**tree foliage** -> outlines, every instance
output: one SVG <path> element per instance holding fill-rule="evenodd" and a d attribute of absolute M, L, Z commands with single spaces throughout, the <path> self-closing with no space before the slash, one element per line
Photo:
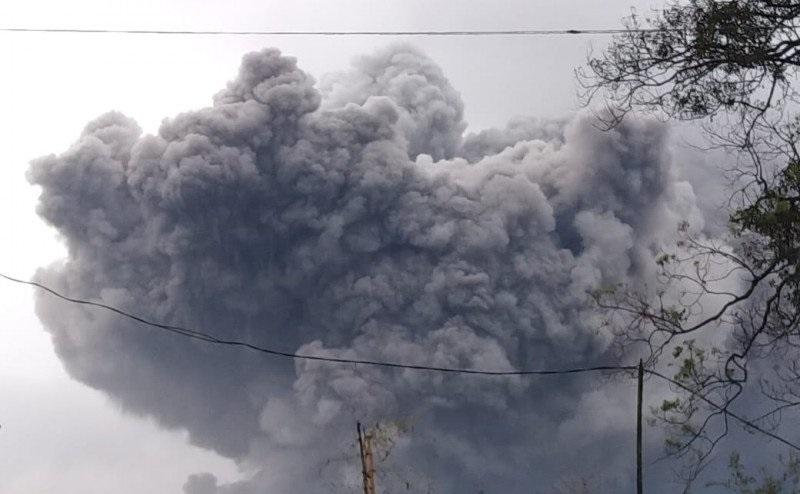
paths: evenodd
<path fill-rule="evenodd" d="M 591 96 L 599 89 L 608 90 L 609 106 L 618 118 L 633 109 L 654 109 L 681 119 L 705 118 L 729 111 L 762 111 L 780 102 L 791 92 L 789 83 L 799 64 L 800 38 L 797 31 L 800 6 L 795 0 L 737 0 L 721 2 L 710 0 L 671 3 L 654 17 L 642 20 L 635 13 L 626 20 L 627 32 L 616 38 L 602 56 L 590 60 L 587 69 L 579 74 Z M 761 92 L 762 88 L 769 90 L 765 99 Z"/>
<path fill-rule="evenodd" d="M 633 14 L 626 21 L 626 32 L 615 38 L 608 48 L 577 72 L 588 103 L 601 99 L 606 103 L 600 118 L 603 126 L 614 127 L 631 111 L 646 111 L 671 120 L 699 120 L 710 147 L 724 149 L 731 161 L 725 164 L 730 187 L 730 237 L 712 240 L 683 223 L 677 243 L 655 258 L 660 274 L 657 287 L 621 287 L 598 290 L 594 296 L 601 307 L 611 310 L 620 345 L 644 344 L 649 353 L 648 366 L 674 366 L 674 379 L 692 392 L 676 389 L 676 395 L 654 410 L 654 417 L 668 428 L 667 452 L 687 459 L 687 481 L 695 478 L 729 428 L 727 412 L 743 400 L 762 408 L 752 420 L 765 427 L 779 428 L 782 416 L 800 410 L 800 173 L 798 95 L 794 88 L 800 66 L 800 0 L 694 0 L 670 3 L 646 19 Z"/>
<path fill-rule="evenodd" d="M 781 472 L 775 472 L 774 469 L 760 468 L 757 474 L 749 473 L 741 458 L 740 453 L 732 453 L 729 458 L 729 465 L 730 477 L 724 482 L 709 483 L 709 486 L 720 486 L 739 494 L 797 494 L 800 490 L 800 460 L 796 455 L 792 455 L 786 460 L 779 458 L 779 466 Z"/>

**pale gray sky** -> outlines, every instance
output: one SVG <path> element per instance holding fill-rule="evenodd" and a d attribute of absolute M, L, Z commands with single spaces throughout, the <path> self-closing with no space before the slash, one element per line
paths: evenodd
<path fill-rule="evenodd" d="M 270 45 L 298 58 L 301 68 L 317 76 L 345 68 L 351 58 L 393 41 L 389 38 L 360 37 L 314 38 L 28 34 L 1 33 L 0 38 L 0 92 L 5 100 L 0 116 L 0 135 L 6 136 L 0 151 L 0 221 L 8 235 L 0 245 L 0 271 L 28 278 L 36 268 L 59 259 L 65 252 L 54 233 L 33 213 L 37 192 L 24 177 L 30 158 L 65 149 L 91 118 L 115 108 L 134 118 L 148 131 L 154 131 L 162 118 L 209 104 L 211 96 L 233 77 L 243 53 Z M 99 393 L 68 379 L 34 313 L 30 290 L 3 282 L 0 286 L 0 456 L 0 491 L 7 494 L 70 493 L 177 493 L 190 472 L 212 471 L 223 481 L 237 478 L 236 466 L 214 454 L 186 444 L 182 431 L 163 431 L 146 419 L 125 415 Z M 195 29 L 365 30 L 575 28 L 614 28 L 633 4 L 643 11 L 661 2 L 625 0 L 562 0 L 464 1 L 404 0 L 377 2 L 371 0 L 278 2 L 249 0 L 234 2 L 188 1 L 37 1 L 0 3 L 3 27 L 44 27 Z M 403 38 L 422 49 L 440 65 L 464 100 L 470 131 L 503 124 L 516 115 L 562 116 L 577 109 L 573 69 L 583 61 L 590 47 L 603 48 L 607 36 L 564 36 L 550 37 Z"/>

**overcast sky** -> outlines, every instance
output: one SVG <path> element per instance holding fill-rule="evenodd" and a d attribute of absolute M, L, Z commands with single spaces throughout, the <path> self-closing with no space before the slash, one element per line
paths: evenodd
<path fill-rule="evenodd" d="M 210 104 L 210 97 L 233 77 L 244 53 L 271 45 L 299 59 L 299 66 L 316 77 L 345 68 L 351 59 L 392 41 L 387 38 L 361 37 L 321 38 L 307 37 L 145 36 L 0 33 L 0 93 L 5 98 L 0 117 L 0 159 L 0 220 L 6 236 L 0 246 L 0 271 L 20 277 L 29 278 L 35 270 L 66 255 L 55 233 L 34 214 L 37 191 L 24 178 L 30 159 L 66 148 L 91 118 L 115 108 L 136 119 L 146 132 L 155 132 L 162 118 Z M 125 414 L 98 392 L 68 379 L 34 313 L 30 289 L 2 282 L 0 298 L 0 491 L 7 494 L 70 493 L 177 493 L 190 473 L 210 470 L 225 482 L 238 478 L 235 464 L 210 452 L 187 444 L 184 432 L 161 430 L 150 420 Z M 614 28 L 633 4 L 643 10 L 658 2 L 626 0 L 589 0 L 437 1 L 431 0 L 363 1 L 141 1 L 33 1 L 0 3 L 0 19 L 6 27 L 262 30 L 450 30 Z M 601 49 L 606 36 L 498 37 L 465 38 L 405 38 L 436 60 L 463 99 L 470 132 L 504 124 L 514 116 L 559 117 L 573 112 L 578 108 L 573 72 L 592 48 Z"/>

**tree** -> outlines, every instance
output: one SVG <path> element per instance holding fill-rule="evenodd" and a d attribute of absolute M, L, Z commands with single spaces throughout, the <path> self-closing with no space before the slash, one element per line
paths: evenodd
<path fill-rule="evenodd" d="M 578 71 L 587 104 L 601 98 L 606 102 L 599 122 L 608 129 L 617 125 L 632 111 L 650 112 L 667 119 L 700 121 L 709 146 L 727 151 L 732 163 L 726 167 L 730 187 L 730 237 L 711 241 L 683 223 L 676 244 L 655 258 L 661 273 L 656 287 L 601 287 L 594 295 L 600 307 L 610 310 L 614 324 L 623 323 L 617 333 L 619 344 L 644 343 L 649 353 L 647 366 L 676 365 L 675 380 L 685 387 L 655 410 L 655 417 L 671 431 L 666 444 L 670 453 L 687 459 L 687 481 L 693 480 L 706 463 L 719 440 L 728 433 L 728 414 L 737 401 L 754 400 L 763 408 L 753 421 L 778 428 L 781 414 L 796 413 L 800 407 L 800 230 L 800 155 L 797 148 L 800 120 L 796 111 L 800 98 L 793 87 L 800 65 L 800 0 L 692 0 L 671 3 L 644 20 L 634 13 L 625 20 L 626 31 L 615 38 L 607 49 Z"/>
<path fill-rule="evenodd" d="M 712 486 L 719 486 L 740 494 L 795 494 L 800 491 L 800 460 L 796 455 L 792 455 L 786 460 L 779 458 L 779 466 L 782 470 L 779 474 L 764 467 L 759 470 L 757 476 L 748 473 L 738 453 L 731 453 L 729 460 L 729 478 L 724 482 L 713 482 L 707 485 Z"/>

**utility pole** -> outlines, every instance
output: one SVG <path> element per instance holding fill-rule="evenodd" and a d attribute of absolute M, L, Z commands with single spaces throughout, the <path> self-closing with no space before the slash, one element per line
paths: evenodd
<path fill-rule="evenodd" d="M 362 470 L 364 494 L 376 494 L 375 483 L 375 475 L 374 458 L 372 448 L 372 433 L 366 433 L 362 430 L 361 423 L 357 421 L 357 431 L 360 450 L 360 454 L 362 466 Z"/>
<path fill-rule="evenodd" d="M 637 421 L 636 444 L 636 470 L 637 494 L 643 494 L 643 469 L 642 465 L 643 461 L 642 442 L 642 423 L 643 389 L 643 378 L 644 372 L 642 359 L 640 359 L 638 366 L 637 399 Z"/>

